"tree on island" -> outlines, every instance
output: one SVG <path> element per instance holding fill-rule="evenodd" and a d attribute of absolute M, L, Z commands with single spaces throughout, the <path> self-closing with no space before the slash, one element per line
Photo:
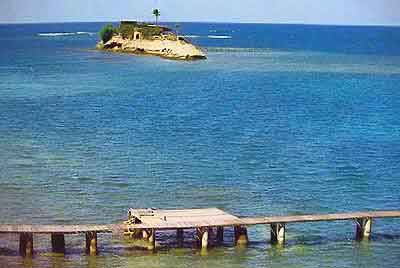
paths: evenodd
<path fill-rule="evenodd" d="M 100 37 L 104 44 L 108 42 L 113 36 L 116 30 L 114 28 L 112 24 L 107 24 L 107 25 L 103 27 L 99 33 Z"/>
<path fill-rule="evenodd" d="M 155 15 L 156 21 L 156 25 L 158 25 L 158 19 L 160 15 L 160 13 L 159 9 L 154 9 L 153 12 L 154 17 Z"/>

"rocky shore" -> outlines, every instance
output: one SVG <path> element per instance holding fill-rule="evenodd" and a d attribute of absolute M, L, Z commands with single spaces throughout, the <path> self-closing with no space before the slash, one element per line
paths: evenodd
<path fill-rule="evenodd" d="M 187 60 L 206 59 L 206 54 L 202 50 L 185 39 L 176 36 L 175 41 L 171 38 L 164 38 L 160 36 L 158 39 L 153 39 L 149 40 L 145 39 L 141 39 L 133 40 L 124 38 L 120 35 L 114 35 L 108 42 L 104 43 L 101 41 L 97 44 L 96 49 L 117 52 L 122 52 L 138 54 L 146 54 L 159 56 L 165 58 L 179 60 Z"/>

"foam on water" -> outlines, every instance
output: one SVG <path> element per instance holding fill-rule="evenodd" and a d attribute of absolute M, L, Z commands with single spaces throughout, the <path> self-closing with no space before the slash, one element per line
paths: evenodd
<path fill-rule="evenodd" d="M 215 39 L 232 39 L 232 36 L 224 35 L 208 35 L 208 38 Z"/>
<path fill-rule="evenodd" d="M 232 39 L 232 36 L 220 35 L 209 35 L 205 36 L 193 35 L 184 35 L 184 37 L 191 38 L 202 38 L 219 39 Z"/>
<path fill-rule="evenodd" d="M 37 34 L 38 36 L 49 37 L 68 36 L 81 35 L 94 35 L 97 33 L 89 32 L 85 32 L 79 31 L 77 32 L 64 32 L 46 33 L 39 33 Z"/>
<path fill-rule="evenodd" d="M 184 35 L 184 37 L 191 38 L 199 38 L 202 36 L 196 35 Z"/>

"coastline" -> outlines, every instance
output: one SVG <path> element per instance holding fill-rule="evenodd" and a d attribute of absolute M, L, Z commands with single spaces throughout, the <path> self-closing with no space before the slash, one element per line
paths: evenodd
<path fill-rule="evenodd" d="M 206 55 L 204 51 L 181 37 L 176 36 L 175 40 L 160 39 L 150 40 L 132 40 L 124 38 L 119 35 L 114 35 L 108 42 L 104 43 L 101 40 L 96 46 L 96 50 L 111 52 L 126 53 L 126 54 L 141 55 L 158 56 L 162 58 L 174 60 L 186 60 L 190 61 L 202 59 L 207 59 Z"/>

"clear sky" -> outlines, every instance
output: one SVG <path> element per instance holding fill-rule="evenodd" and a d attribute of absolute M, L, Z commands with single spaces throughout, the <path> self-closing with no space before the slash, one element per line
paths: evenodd
<path fill-rule="evenodd" d="M 161 21 L 193 21 L 216 22 L 250 22 L 273 23 L 285 23 L 367 25 L 400 25 L 400 0 L 0 0 L 0 22 L 4 23 L 17 22 L 51 22 L 74 21 L 118 21 L 122 19 L 143 20 L 152 20 L 151 10 L 156 7 L 161 11 Z"/>

